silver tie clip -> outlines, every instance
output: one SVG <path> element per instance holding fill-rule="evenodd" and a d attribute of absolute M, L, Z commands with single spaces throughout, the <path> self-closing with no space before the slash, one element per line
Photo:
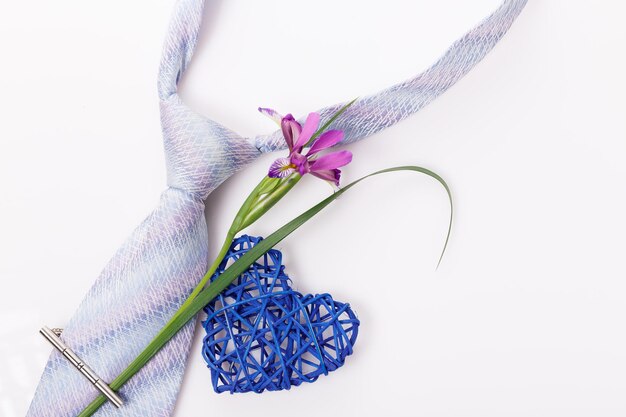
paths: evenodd
<path fill-rule="evenodd" d="M 64 343 L 59 336 L 62 330 L 58 329 L 53 330 L 45 326 L 40 329 L 40 333 L 66 358 L 110 401 L 118 408 L 123 405 L 123 401 L 108 385 L 108 384 L 101 380 L 93 370 L 88 366 L 67 346 Z"/>

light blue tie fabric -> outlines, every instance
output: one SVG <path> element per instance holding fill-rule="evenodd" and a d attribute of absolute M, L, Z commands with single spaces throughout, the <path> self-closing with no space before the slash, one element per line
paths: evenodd
<path fill-rule="evenodd" d="M 176 4 L 163 52 L 158 83 L 169 187 L 163 192 L 159 205 L 132 234 L 107 265 L 63 331 L 62 339 L 106 381 L 111 381 L 135 358 L 173 314 L 206 271 L 208 263 L 207 230 L 204 214 L 204 201 L 215 188 L 231 175 L 256 159 L 261 153 L 282 149 L 286 146 L 280 132 L 248 139 L 190 110 L 177 95 L 177 85 L 190 61 L 197 42 L 204 0 L 179 0 Z M 526 0 L 506 0 L 493 14 L 459 40 L 428 70 L 412 79 L 375 94 L 361 98 L 333 124 L 333 128 L 346 130 L 345 143 L 351 143 L 394 124 L 419 110 L 445 91 L 463 76 L 492 49 L 505 33 L 526 4 Z M 97 412 L 96 416 L 163 417 L 171 415 L 176 400 L 193 336 L 194 323 L 189 323 L 135 376 L 119 392 L 126 404 L 118 410 L 108 402 Z M 55 350 L 50 357 L 26 417 L 74 417 L 99 394 L 94 387 Z M 322 119 L 326 119 L 339 108 L 340 104 L 321 110 Z"/>

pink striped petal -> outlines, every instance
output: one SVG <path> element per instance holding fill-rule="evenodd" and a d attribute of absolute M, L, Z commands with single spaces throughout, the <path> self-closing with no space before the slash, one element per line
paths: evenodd
<path fill-rule="evenodd" d="M 268 176 L 272 178 L 283 178 L 287 177 L 295 172 L 296 172 L 296 168 L 291 162 L 289 158 L 277 158 L 272 164 L 269 169 Z"/>
<path fill-rule="evenodd" d="M 303 127 L 299 137 L 293 148 L 295 151 L 300 152 L 304 146 L 309 140 L 313 135 L 319 127 L 320 117 L 318 113 L 311 112 L 308 116 Z"/>
<path fill-rule="evenodd" d="M 344 135 L 343 131 L 339 130 L 329 130 L 324 133 L 314 142 L 309 151 L 306 155 L 312 155 L 337 144 L 343 139 Z"/>

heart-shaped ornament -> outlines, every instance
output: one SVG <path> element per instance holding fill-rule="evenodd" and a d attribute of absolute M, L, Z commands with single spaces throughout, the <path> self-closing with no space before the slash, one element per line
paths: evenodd
<path fill-rule="evenodd" d="M 257 392 L 282 390 L 297 386 L 304 382 L 313 382 L 321 375 L 337 369 L 343 365 L 346 357 L 351 354 L 358 334 L 359 321 L 349 304 L 335 301 L 330 294 L 312 295 L 303 295 L 291 289 L 289 277 L 285 274 L 281 251 L 272 249 L 253 264 L 215 299 L 204 308 L 208 318 L 202 323 L 206 333 L 203 342 L 202 354 L 211 370 L 213 387 L 216 392 Z M 227 255 L 217 271 L 214 279 L 231 264 L 242 256 L 263 238 L 244 235 L 234 240 Z"/>

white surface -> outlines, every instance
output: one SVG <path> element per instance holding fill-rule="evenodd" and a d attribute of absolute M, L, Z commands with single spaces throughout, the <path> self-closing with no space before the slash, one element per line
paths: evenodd
<path fill-rule="evenodd" d="M 344 171 L 347 181 L 379 168 L 415 163 L 435 169 L 451 183 L 457 209 L 450 247 L 441 269 L 433 271 L 445 232 L 448 210 L 444 192 L 433 181 L 408 173 L 378 178 L 351 192 L 282 244 L 289 272 L 302 292 L 331 292 L 337 299 L 349 301 L 363 321 L 355 353 L 340 371 L 289 392 L 234 396 L 213 394 L 199 350 L 201 338 L 198 333 L 175 416 L 295 415 L 292 410 L 305 404 L 300 417 L 317 416 L 321 407 L 331 407 L 335 416 L 623 416 L 626 412 L 626 339 L 625 190 L 626 125 L 623 2 L 533 0 L 496 50 L 459 84 L 423 111 L 397 126 L 353 146 L 355 162 Z M 35 333 L 42 323 L 62 327 L 114 250 L 155 205 L 165 181 L 156 93 L 156 76 L 161 44 L 173 1 L 48 2 L 39 1 L 0 3 L 0 125 L 0 416 L 23 416 L 50 349 Z M 273 125 L 255 112 L 259 104 L 300 114 L 331 103 L 378 90 L 422 71 L 457 38 L 500 3 L 494 0 L 308 2 L 232 0 L 209 5 L 199 52 L 185 81 L 183 96 L 195 109 L 246 135 L 270 131 Z M 276 155 L 267 155 L 213 193 L 207 204 L 212 254 L 242 199 Z M 284 205 L 249 232 L 263 235 L 329 193 L 328 187 L 309 177 Z M 285 49 L 298 58 L 283 59 Z"/>

